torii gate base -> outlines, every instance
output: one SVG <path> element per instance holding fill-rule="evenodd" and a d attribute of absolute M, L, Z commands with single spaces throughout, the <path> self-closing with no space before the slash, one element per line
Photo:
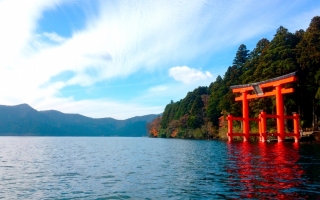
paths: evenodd
<path fill-rule="evenodd" d="M 286 136 L 294 137 L 296 143 L 300 140 L 299 129 L 299 116 L 297 113 L 293 113 L 293 116 L 284 115 L 283 94 L 292 93 L 294 88 L 283 88 L 283 85 L 296 81 L 297 79 L 294 72 L 289 74 L 272 79 L 261 82 L 254 83 L 250 84 L 242 85 L 231 86 L 233 93 L 240 93 L 242 94 L 234 99 L 237 101 L 242 101 L 243 114 L 242 118 L 238 117 L 234 117 L 229 114 L 227 118 L 228 122 L 228 141 L 232 141 L 234 136 L 242 136 L 244 141 L 248 141 L 250 136 L 256 136 L 259 134 L 260 142 L 267 142 L 267 129 L 266 124 L 267 118 L 276 118 L 277 122 L 277 133 L 271 133 L 278 138 L 278 142 L 284 141 Z M 268 115 L 262 110 L 258 118 L 249 118 L 249 111 L 248 100 L 250 99 L 271 96 L 276 95 L 276 115 Z M 243 133 L 233 133 L 233 120 L 239 120 L 243 122 Z M 293 119 L 294 131 L 293 133 L 285 133 L 284 120 L 286 119 Z M 249 123 L 251 121 L 257 121 L 259 128 L 259 133 L 253 134 L 255 133 L 249 133 L 250 126 Z M 273 91 L 264 93 L 262 89 L 270 87 L 274 87 Z M 256 94 L 249 94 L 252 90 Z"/>

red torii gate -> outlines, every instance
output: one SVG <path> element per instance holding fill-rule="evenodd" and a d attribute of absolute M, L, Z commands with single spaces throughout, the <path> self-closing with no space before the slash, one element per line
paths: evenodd
<path fill-rule="evenodd" d="M 293 93 L 293 88 L 283 88 L 283 85 L 293 82 L 297 80 L 296 72 L 292 73 L 275 78 L 260 82 L 242 85 L 236 85 L 231 87 L 233 93 L 240 93 L 242 94 L 234 99 L 237 101 L 242 101 L 242 106 L 243 114 L 242 118 L 240 117 L 233 117 L 230 113 L 227 118 L 228 122 L 228 141 L 232 141 L 233 136 L 243 136 L 243 141 L 248 141 L 250 136 L 256 136 L 256 134 L 250 134 L 249 131 L 250 128 L 249 121 L 258 121 L 260 140 L 261 142 L 265 142 L 267 139 L 267 129 L 266 124 L 267 118 L 276 118 L 277 122 L 277 133 L 272 134 L 278 137 L 278 142 L 283 142 L 286 136 L 293 136 L 296 142 L 298 142 L 300 137 L 299 134 L 299 116 L 297 113 L 293 113 L 293 116 L 284 115 L 283 94 Z M 249 99 L 265 97 L 276 95 L 276 115 L 268 115 L 262 110 L 258 118 L 249 118 L 249 110 L 248 101 Z M 293 119 L 294 131 L 293 133 L 285 133 L 284 119 Z M 233 120 L 239 120 L 243 122 L 243 133 L 233 133 Z M 263 92 L 263 88 L 269 88 L 274 87 L 272 91 L 267 92 Z M 256 94 L 250 94 L 252 90 Z"/>

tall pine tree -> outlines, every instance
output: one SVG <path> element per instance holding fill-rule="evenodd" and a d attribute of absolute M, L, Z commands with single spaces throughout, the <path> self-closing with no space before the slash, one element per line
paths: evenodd
<path fill-rule="evenodd" d="M 302 40 L 297 46 L 298 56 L 298 62 L 301 68 L 300 79 L 300 83 L 302 88 L 300 91 L 300 95 L 304 97 L 303 103 L 300 108 L 302 116 L 307 122 L 311 123 L 314 129 L 317 127 L 318 122 L 317 118 L 320 114 L 319 104 L 320 94 L 320 17 L 318 15 L 312 19 L 310 24 L 308 28 L 304 34 Z M 309 116 L 313 116 L 311 120 Z M 305 125 L 310 126 L 308 123 Z"/>

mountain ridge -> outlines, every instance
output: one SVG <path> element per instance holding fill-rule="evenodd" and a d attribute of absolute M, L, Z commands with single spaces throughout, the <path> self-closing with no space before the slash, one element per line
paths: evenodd
<path fill-rule="evenodd" d="M 20 104 L 14 106 L 0 105 L 0 136 L 43 136 L 131 136 L 136 137 L 147 136 L 147 129 L 146 127 L 147 123 L 151 121 L 159 115 L 156 114 L 152 114 L 134 117 L 123 120 L 118 120 L 110 117 L 102 118 L 92 118 L 77 114 L 69 114 L 54 110 L 37 111 L 27 104 Z"/>

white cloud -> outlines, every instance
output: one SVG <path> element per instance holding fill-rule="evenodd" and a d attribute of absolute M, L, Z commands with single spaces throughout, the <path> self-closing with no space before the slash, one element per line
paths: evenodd
<path fill-rule="evenodd" d="M 0 3 L 0 22 L 1 26 L 0 37 L 0 51 L 1 67 L 12 67 L 15 63 L 13 62 L 21 57 L 25 52 L 23 52 L 28 44 L 29 40 L 33 37 L 32 34 L 36 27 L 37 18 L 39 19 L 43 10 L 52 8 L 60 2 L 60 0 L 32 0 L 28 1 L 10 0 L 2 0 Z"/>
<path fill-rule="evenodd" d="M 186 66 L 177 66 L 169 69 L 169 76 L 173 78 L 177 81 L 187 84 L 196 82 L 208 80 L 208 79 L 212 80 L 212 76 L 213 77 L 211 73 L 207 71 L 203 72 L 203 71 L 192 68 L 190 68 Z"/>
<path fill-rule="evenodd" d="M 45 32 L 44 31 L 43 36 L 44 36 L 48 38 L 49 39 L 54 42 L 61 43 L 65 41 L 67 39 L 63 37 L 54 32 L 49 32 L 51 33 Z"/>

